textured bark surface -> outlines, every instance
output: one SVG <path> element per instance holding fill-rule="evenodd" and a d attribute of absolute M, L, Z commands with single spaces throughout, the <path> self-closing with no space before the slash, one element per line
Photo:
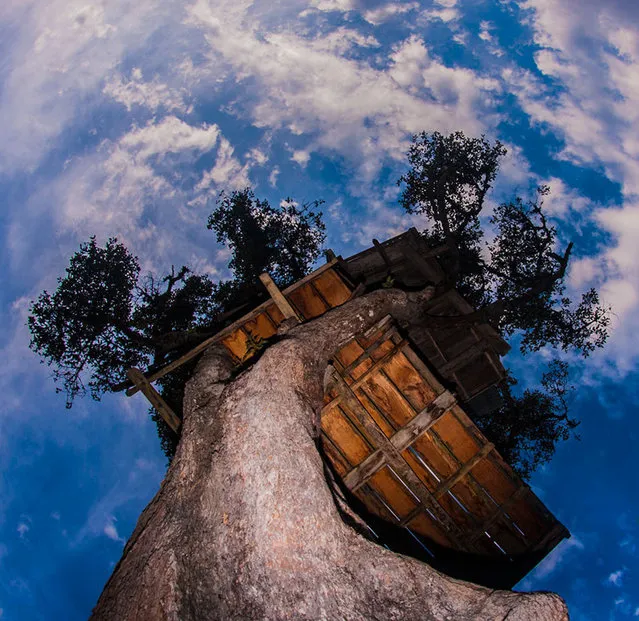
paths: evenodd
<path fill-rule="evenodd" d="M 292 329 L 250 368 L 231 381 L 231 364 L 219 349 L 206 352 L 186 390 L 184 430 L 178 452 L 159 491 L 144 512 L 94 610 L 93 620 L 202 620 L 305 619 L 452 620 L 562 621 L 569 619 L 563 602 L 556 594 L 528 594 L 494 591 L 448 578 L 421 562 L 395 554 L 361 537 L 342 521 L 326 482 L 322 461 L 316 447 L 318 417 L 322 404 L 324 371 L 338 345 L 390 312 L 399 322 L 410 323 L 422 315 L 421 308 L 431 294 L 381 290 L 353 301 L 312 322 Z"/>

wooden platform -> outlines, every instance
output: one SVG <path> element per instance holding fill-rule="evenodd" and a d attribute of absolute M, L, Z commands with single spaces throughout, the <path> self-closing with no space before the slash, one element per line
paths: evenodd
<path fill-rule="evenodd" d="M 408 529 L 435 562 L 438 558 L 450 573 L 451 558 L 466 555 L 465 563 L 456 563 L 461 578 L 475 565 L 486 573 L 486 557 L 490 557 L 493 581 L 490 586 L 511 587 L 569 533 L 504 461 L 489 441 L 473 423 L 451 393 L 445 389 L 407 341 L 401 338 L 391 318 L 386 319 L 345 345 L 335 354 L 333 380 L 327 389 L 322 416 L 322 438 L 325 451 L 348 488 L 362 501 L 369 511 L 391 524 Z M 480 583 L 482 576 L 469 576 Z"/>

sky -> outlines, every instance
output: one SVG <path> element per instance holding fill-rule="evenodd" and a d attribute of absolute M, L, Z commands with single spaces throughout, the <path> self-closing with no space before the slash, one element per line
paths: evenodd
<path fill-rule="evenodd" d="M 633 0 L 442 0 L 403 2 L 355 0 L 91 0 L 3 0 L 0 4 L 0 355 L 0 620 L 86 619 L 142 510 L 157 490 L 166 466 L 143 396 L 110 395 L 97 404 L 84 399 L 65 411 L 63 395 L 56 395 L 49 371 L 28 349 L 28 303 L 44 288 L 53 289 L 71 254 L 92 234 L 102 241 L 115 235 L 139 257 L 144 270 L 163 271 L 184 263 L 217 279 L 227 276 L 228 252 L 204 226 L 219 192 L 252 186 L 258 196 L 273 201 L 323 199 L 329 247 L 345 256 L 423 222 L 399 209 L 397 179 L 405 170 L 410 134 L 421 131 L 454 131 L 501 140 L 509 150 L 488 203 L 494 205 L 548 182 L 553 192 L 546 204 L 563 244 L 575 241 L 567 285 L 572 293 L 595 285 L 614 312 L 610 343 L 584 363 L 576 361 L 572 413 L 580 419 L 579 437 L 561 445 L 554 460 L 535 475 L 530 485 L 573 534 L 517 586 L 524 590 L 553 590 L 565 597 L 575 621 L 623 620 L 639 617 L 639 487 L 633 465 L 639 431 L 636 415 L 639 371 L 639 69 L 639 3 Z M 512 354 L 504 362 L 529 382 L 539 362 Z"/>

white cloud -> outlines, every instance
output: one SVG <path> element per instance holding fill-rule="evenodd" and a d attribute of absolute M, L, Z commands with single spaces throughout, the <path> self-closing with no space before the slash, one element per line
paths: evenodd
<path fill-rule="evenodd" d="M 607 205 L 595 205 L 590 219 L 612 235 L 612 243 L 599 249 L 599 255 L 576 262 L 571 273 L 575 282 L 585 283 L 590 278 L 600 289 L 605 301 L 614 307 L 614 330 L 606 350 L 608 358 L 614 360 L 619 370 L 625 372 L 634 366 L 638 357 L 633 336 L 639 328 L 639 250 L 639 143 L 635 129 L 639 120 L 639 82 L 635 79 L 639 72 L 639 4 L 593 0 L 528 0 L 525 5 L 530 11 L 535 40 L 542 47 L 534 56 L 541 77 L 519 70 L 507 69 L 504 73 L 525 112 L 546 131 L 551 131 L 565 141 L 559 157 L 582 166 L 598 168 L 611 180 L 620 184 L 623 204 L 614 208 Z M 559 202 L 551 198 L 550 207 L 559 206 L 554 215 L 565 217 L 588 208 L 587 203 L 557 183 Z M 564 207 L 571 203 L 569 211 L 561 212 L 562 198 Z"/>
<path fill-rule="evenodd" d="M 487 42 L 493 42 L 493 37 L 490 31 L 492 28 L 492 24 L 487 21 L 482 21 L 480 24 L 479 38 Z"/>
<path fill-rule="evenodd" d="M 23 539 L 30 529 L 30 526 L 25 522 L 19 522 L 17 527 L 16 529 L 18 533 L 20 538 Z"/>
<path fill-rule="evenodd" d="M 119 536 L 115 523 L 118 520 L 112 515 L 107 517 L 107 521 L 103 529 L 103 532 L 109 539 L 123 543 L 125 543 L 125 540 Z"/>
<path fill-rule="evenodd" d="M 212 169 L 204 173 L 201 180 L 196 187 L 196 191 L 202 191 L 209 188 L 213 185 L 220 189 L 234 189 L 239 190 L 251 184 L 248 175 L 250 164 L 250 160 L 243 166 L 234 155 L 234 149 L 228 140 L 223 137 L 220 140 L 216 161 Z"/>
<path fill-rule="evenodd" d="M 373 35 L 365 35 L 351 28 L 340 27 L 327 33 L 320 39 L 314 42 L 315 49 L 341 55 L 347 54 L 356 47 L 371 48 L 375 48 L 381 45 Z"/>
<path fill-rule="evenodd" d="M 185 151 L 193 151 L 201 153 L 208 151 L 216 144 L 220 132 L 216 125 L 209 125 L 205 123 L 198 127 L 194 127 L 174 116 L 168 116 L 158 122 L 151 120 L 143 128 L 134 128 L 117 141 L 119 146 L 134 154 L 136 160 L 143 162 L 154 156 L 163 157 L 169 153 L 177 153 Z"/>
<path fill-rule="evenodd" d="M 310 160 L 310 153 L 307 151 L 301 150 L 297 150 L 292 153 L 291 160 L 300 165 L 304 169 Z"/>
<path fill-rule="evenodd" d="M 63 208 L 59 215 L 59 226 L 74 231 L 82 238 L 90 234 L 106 236 L 116 234 L 133 242 L 143 242 L 147 245 L 158 245 L 161 237 L 170 233 L 157 228 L 163 214 L 168 216 L 176 205 L 186 201 L 177 164 L 194 163 L 199 156 L 212 150 L 220 140 L 224 153 L 228 152 L 229 146 L 215 125 L 192 126 L 174 116 L 168 116 L 158 121 L 152 120 L 142 127 L 134 127 L 115 142 L 104 142 L 99 152 L 71 163 L 66 173 L 59 181 L 58 190 Z M 156 214 L 154 221 L 143 224 L 142 220 L 151 208 Z M 161 245 L 151 256 L 160 256 L 163 249 Z M 165 161 L 174 157 L 178 160 Z"/>
<path fill-rule="evenodd" d="M 436 0 L 433 4 L 433 8 L 426 9 L 421 12 L 421 17 L 426 19 L 427 21 L 436 20 L 440 20 L 446 23 L 451 23 L 459 19 L 460 13 L 456 7 L 457 5 L 457 0 Z M 459 37 L 457 42 L 460 42 Z"/>
<path fill-rule="evenodd" d="M 185 114 L 190 113 L 193 108 L 185 103 L 185 89 L 174 89 L 163 83 L 156 75 L 151 82 L 144 82 L 141 68 L 134 68 L 131 72 L 131 78 L 127 79 L 119 73 L 112 76 L 103 89 L 103 93 L 125 106 L 129 112 L 135 106 L 141 106 L 153 112 L 163 109 L 170 112 L 176 111 Z"/>
<path fill-rule="evenodd" d="M 97 0 L 89 4 L 82 0 L 50 0 L 46 2 L 34 2 L 31 8 L 9 10 L 1 17 L 16 27 L 9 62 L 4 67 L 4 81 L 0 97 L 0 117 L 4 118 L 0 130 L 0 171 L 9 172 L 36 166 L 44 155 L 55 146 L 61 133 L 81 112 L 84 100 L 90 95 L 101 90 L 103 80 L 116 66 L 124 56 L 141 48 L 156 29 L 166 22 L 171 11 L 179 10 L 179 3 L 171 1 L 141 0 L 132 4 L 126 0 Z"/>
<path fill-rule="evenodd" d="M 311 0 L 310 5 L 313 7 L 322 11 L 337 11 L 344 12 L 352 10 L 356 8 L 357 4 L 356 0 Z"/>
<path fill-rule="evenodd" d="M 365 20 L 374 25 L 378 25 L 388 20 L 393 17 L 414 11 L 419 8 L 419 4 L 416 2 L 412 2 L 408 3 L 405 2 L 401 3 L 389 3 L 371 10 L 364 11 L 363 16 Z"/>
<path fill-rule="evenodd" d="M 280 173 L 280 168 L 277 166 L 275 166 L 269 175 L 268 182 L 269 180 L 269 185 L 274 188 L 277 186 L 277 180 Z"/>
<path fill-rule="evenodd" d="M 625 567 L 624 569 L 620 569 L 609 574 L 606 580 L 607 583 L 614 586 L 621 587 L 622 585 L 623 577 L 625 573 Z"/>
<path fill-rule="evenodd" d="M 390 57 L 391 65 L 389 69 L 377 69 L 368 62 L 342 57 L 327 50 L 323 34 L 311 40 L 288 30 L 271 33 L 253 30 L 250 20 L 221 19 L 214 6 L 205 0 L 198 0 L 190 9 L 190 24 L 203 29 L 216 60 L 232 67 L 238 79 L 251 78 L 260 87 L 253 90 L 258 100 L 234 102 L 234 113 L 248 116 L 256 126 L 274 131 L 284 129 L 300 135 L 312 136 L 312 142 L 302 150 L 338 153 L 357 165 L 365 179 L 372 179 L 386 158 L 403 159 L 409 134 L 430 127 L 437 127 L 443 131 L 460 128 L 472 133 L 480 133 L 493 119 L 483 113 L 492 95 L 499 87 L 497 81 L 484 78 L 467 69 L 449 67 L 429 56 L 423 42 L 413 37 L 398 45 Z"/>

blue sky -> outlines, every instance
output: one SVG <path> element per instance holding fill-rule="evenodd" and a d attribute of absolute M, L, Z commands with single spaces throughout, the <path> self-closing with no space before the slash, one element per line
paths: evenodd
<path fill-rule="evenodd" d="M 573 413 L 582 419 L 580 438 L 561 445 L 554 461 L 533 477 L 532 487 L 574 534 L 520 584 L 521 588 L 555 590 L 566 598 L 575 621 L 639 618 L 639 496 L 633 462 L 639 431 L 636 415 L 639 350 L 639 126 L 639 4 L 632 0 L 494 0 L 411 2 L 351 0 L 255 0 L 4 0 L 0 5 L 0 254 L 2 264 L 0 352 L 0 620 L 86 619 L 142 509 L 158 488 L 166 466 L 142 397 L 107 396 L 100 405 L 84 400 L 66 412 L 62 395 L 55 395 L 48 371 L 29 351 L 25 322 L 29 302 L 45 287 L 52 289 L 72 252 L 93 233 L 101 240 L 116 234 L 139 256 L 145 269 L 161 270 L 184 262 L 215 277 L 224 277 L 228 254 L 204 227 L 217 192 L 252 185 L 258 195 L 276 202 L 290 195 L 300 201 L 324 198 L 330 246 L 345 255 L 421 222 L 398 209 L 396 180 L 402 172 L 411 132 L 460 130 L 502 140 L 510 150 L 490 199 L 491 205 L 546 181 L 554 192 L 547 204 L 564 240 L 576 241 L 568 285 L 573 292 L 596 285 L 616 313 L 609 345 L 577 369 Z M 540 362 L 511 356 L 507 361 L 524 379 L 532 377 Z"/>

